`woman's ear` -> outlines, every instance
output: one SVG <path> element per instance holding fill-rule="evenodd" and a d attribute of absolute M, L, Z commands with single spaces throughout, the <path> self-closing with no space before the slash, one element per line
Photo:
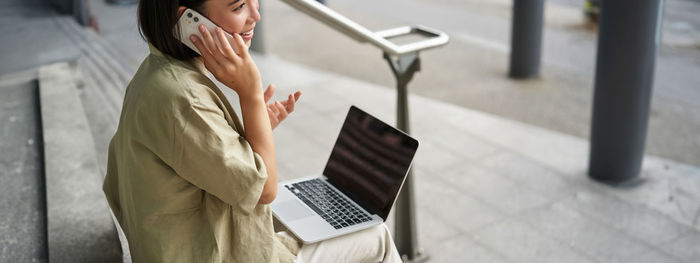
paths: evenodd
<path fill-rule="evenodd" d="M 181 17 L 181 16 L 187 8 L 188 7 L 180 6 L 179 6 L 177 10 L 177 16 L 178 18 Z"/>

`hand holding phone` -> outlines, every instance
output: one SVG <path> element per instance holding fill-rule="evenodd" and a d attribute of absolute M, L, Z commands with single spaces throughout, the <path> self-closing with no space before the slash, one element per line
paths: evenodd
<path fill-rule="evenodd" d="M 198 28 L 199 25 L 203 25 L 211 32 L 215 32 L 215 30 L 218 26 L 201 14 L 189 8 L 183 12 L 178 21 L 179 34 L 175 36 L 184 44 L 199 54 L 202 55 L 189 38 L 193 34 L 198 36 L 201 40 L 203 38 Z M 232 35 L 224 31 L 224 34 L 229 43 L 232 43 L 234 40 Z M 213 34 L 214 40 L 215 43 L 219 43 L 217 34 Z M 241 53 L 235 49 L 235 45 L 231 45 L 237 55 Z M 218 49 L 224 48 L 217 44 Z"/>
<path fill-rule="evenodd" d="M 249 100 L 262 99 L 262 83 L 258 69 L 249 54 L 247 46 L 239 34 L 231 35 L 204 17 L 193 10 L 186 9 L 178 22 L 180 25 L 180 41 L 200 54 L 200 58 L 209 72 L 213 74 L 215 78 L 228 87 L 234 90 L 242 100 Z"/>

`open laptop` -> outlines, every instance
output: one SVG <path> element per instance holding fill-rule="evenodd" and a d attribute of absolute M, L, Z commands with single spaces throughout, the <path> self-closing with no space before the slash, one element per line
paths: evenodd
<path fill-rule="evenodd" d="M 325 168 L 322 174 L 279 183 L 277 197 L 271 206 L 274 217 L 306 244 L 324 240 L 360 230 L 385 222 L 409 170 L 418 146 L 418 141 L 352 105 L 349 111 Z"/>

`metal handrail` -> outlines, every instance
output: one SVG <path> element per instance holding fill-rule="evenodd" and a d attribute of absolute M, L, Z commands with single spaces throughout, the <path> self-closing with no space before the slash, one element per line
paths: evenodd
<path fill-rule="evenodd" d="M 445 45 L 449 42 L 449 36 L 444 32 L 420 25 L 406 26 L 375 32 L 369 30 L 363 26 L 355 22 L 314 0 L 281 0 L 289 5 L 301 11 L 327 25 L 362 43 L 368 42 L 381 49 L 386 53 L 392 55 L 399 56 Z M 406 44 L 398 45 L 388 40 L 388 39 L 405 35 L 414 33 L 418 33 L 429 36 L 430 38 Z"/>
<path fill-rule="evenodd" d="M 338 31 L 362 43 L 368 42 L 382 50 L 384 59 L 388 62 L 397 81 L 397 128 L 409 134 L 408 99 L 408 90 L 407 86 L 416 72 L 420 70 L 420 64 L 419 52 L 425 50 L 442 46 L 449 42 L 449 38 L 446 33 L 420 25 L 406 26 L 375 32 L 371 31 L 314 0 L 281 0 L 286 3 Z M 398 250 L 407 262 L 421 262 L 427 259 L 428 255 L 418 247 L 418 243 L 414 211 L 415 205 L 413 194 L 412 172 L 409 170 L 402 188 L 395 203 L 395 242 Z M 401 45 L 393 44 L 389 39 L 411 34 L 421 34 L 429 38 Z"/>

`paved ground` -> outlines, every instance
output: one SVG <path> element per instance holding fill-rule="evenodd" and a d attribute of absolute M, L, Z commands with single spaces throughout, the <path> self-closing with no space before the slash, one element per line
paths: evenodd
<path fill-rule="evenodd" d="M 4 63 L 0 63 L 0 75 L 31 69 L 50 63 L 69 60 L 78 56 L 80 51 L 73 45 L 63 31 L 59 29 L 54 20 L 58 15 L 45 1 L 37 0 L 3 0 L 0 4 L 0 33 L 3 37 L 0 52 Z"/>

